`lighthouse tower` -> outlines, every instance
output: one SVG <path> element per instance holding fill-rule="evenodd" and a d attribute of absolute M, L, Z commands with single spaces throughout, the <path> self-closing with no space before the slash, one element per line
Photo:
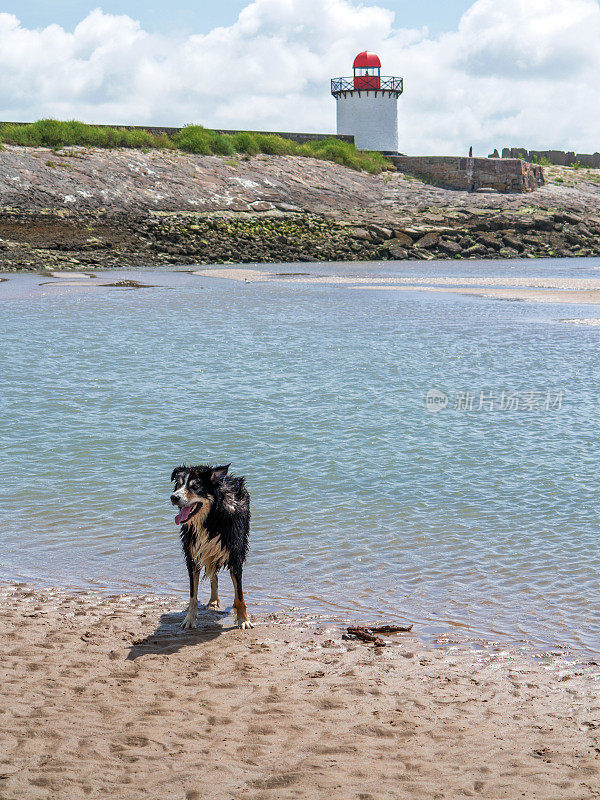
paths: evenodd
<path fill-rule="evenodd" d="M 398 149 L 398 130 L 397 99 L 403 91 L 403 78 L 381 76 L 381 62 L 376 54 L 365 51 L 357 55 L 353 64 L 354 76 L 336 78 L 331 80 L 331 93 L 336 98 L 337 110 L 337 134 L 354 135 L 356 146 L 360 149 L 396 153 Z"/>

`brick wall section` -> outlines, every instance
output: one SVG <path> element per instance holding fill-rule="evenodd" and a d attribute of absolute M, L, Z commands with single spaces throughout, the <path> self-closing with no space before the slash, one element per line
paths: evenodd
<path fill-rule="evenodd" d="M 571 151 L 568 152 L 555 150 L 539 151 L 529 151 L 524 148 L 503 148 L 502 153 L 502 159 L 520 158 L 528 162 L 539 162 L 543 158 L 553 164 L 561 166 L 571 166 L 578 163 L 582 166 L 590 168 L 600 168 L 600 153 L 588 154 L 577 154 Z"/>
<path fill-rule="evenodd" d="M 450 189 L 469 191 L 488 188 L 504 193 L 521 193 L 530 192 L 544 185 L 545 181 L 542 168 L 534 164 L 530 164 L 518 159 L 504 159 L 428 156 L 391 156 L 390 159 L 399 171 L 412 175 L 434 185 Z"/>
<path fill-rule="evenodd" d="M 275 135 L 285 139 L 293 140 L 300 144 L 311 141 L 321 140 L 327 138 L 334 138 L 354 144 L 354 136 L 350 135 L 341 135 L 330 133 L 304 133 L 261 131 L 250 131 L 248 132 L 270 135 Z M 103 127 L 118 129 L 135 130 L 143 130 L 155 135 L 159 135 L 164 134 L 168 136 L 172 136 L 181 132 L 181 127 L 152 126 L 148 125 L 124 125 L 97 123 L 90 123 Z M 211 129 L 220 134 L 236 134 L 242 132 L 239 130 Z M 31 123 L 0 121 L 0 126 L 5 124 L 16 125 L 23 125 Z"/>

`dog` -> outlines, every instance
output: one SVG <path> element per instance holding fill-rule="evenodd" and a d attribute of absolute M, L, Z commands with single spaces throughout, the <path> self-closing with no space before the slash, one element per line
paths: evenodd
<path fill-rule="evenodd" d="M 176 484 L 170 497 L 171 503 L 180 509 L 174 521 L 181 526 L 180 536 L 190 581 L 190 601 L 186 616 L 181 625 L 184 630 L 196 627 L 198 608 L 197 592 L 200 575 L 203 568 L 211 583 L 211 594 L 207 609 L 221 610 L 218 591 L 218 571 L 228 567 L 233 582 L 235 598 L 234 605 L 238 627 L 248 629 L 253 627 L 247 612 L 242 587 L 242 572 L 248 549 L 250 521 L 250 497 L 245 485 L 245 478 L 228 475 L 229 464 L 224 466 L 178 466 L 173 471 L 170 480 Z"/>

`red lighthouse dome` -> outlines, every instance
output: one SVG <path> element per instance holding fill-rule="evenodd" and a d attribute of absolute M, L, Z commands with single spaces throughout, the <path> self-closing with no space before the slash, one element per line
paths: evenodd
<path fill-rule="evenodd" d="M 354 61 L 353 66 L 354 69 L 361 68 L 369 68 L 367 67 L 381 68 L 381 63 L 379 57 L 375 54 L 368 51 L 363 51 L 357 55 Z"/>
<path fill-rule="evenodd" d="M 374 53 L 367 51 L 363 51 L 357 55 L 353 62 L 354 74 L 354 88 L 357 90 L 379 90 L 381 86 L 380 74 L 381 64 L 379 57 Z"/>

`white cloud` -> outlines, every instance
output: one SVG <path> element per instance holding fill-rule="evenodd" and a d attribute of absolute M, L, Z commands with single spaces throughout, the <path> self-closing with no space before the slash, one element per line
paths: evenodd
<path fill-rule="evenodd" d="M 182 40 L 146 33 L 134 19 L 93 11 L 70 33 L 56 25 L 36 30 L 24 29 L 13 15 L 0 13 L 0 117 L 6 119 L 35 119 L 46 115 L 94 122 L 149 123 L 175 125 L 196 121 L 213 127 L 334 131 L 336 104 L 329 94 L 329 78 L 350 73 L 354 53 L 366 48 L 380 52 L 386 73 L 405 77 L 405 93 L 400 99 L 400 140 L 403 151 L 414 153 L 460 153 L 473 143 L 477 153 L 505 145 L 565 148 L 591 152 L 600 148 L 600 7 L 597 0 L 476 0 L 462 18 L 457 30 L 432 38 L 427 32 L 400 28 L 389 10 L 346 0 L 254 0 L 244 9 L 234 25 Z"/>

